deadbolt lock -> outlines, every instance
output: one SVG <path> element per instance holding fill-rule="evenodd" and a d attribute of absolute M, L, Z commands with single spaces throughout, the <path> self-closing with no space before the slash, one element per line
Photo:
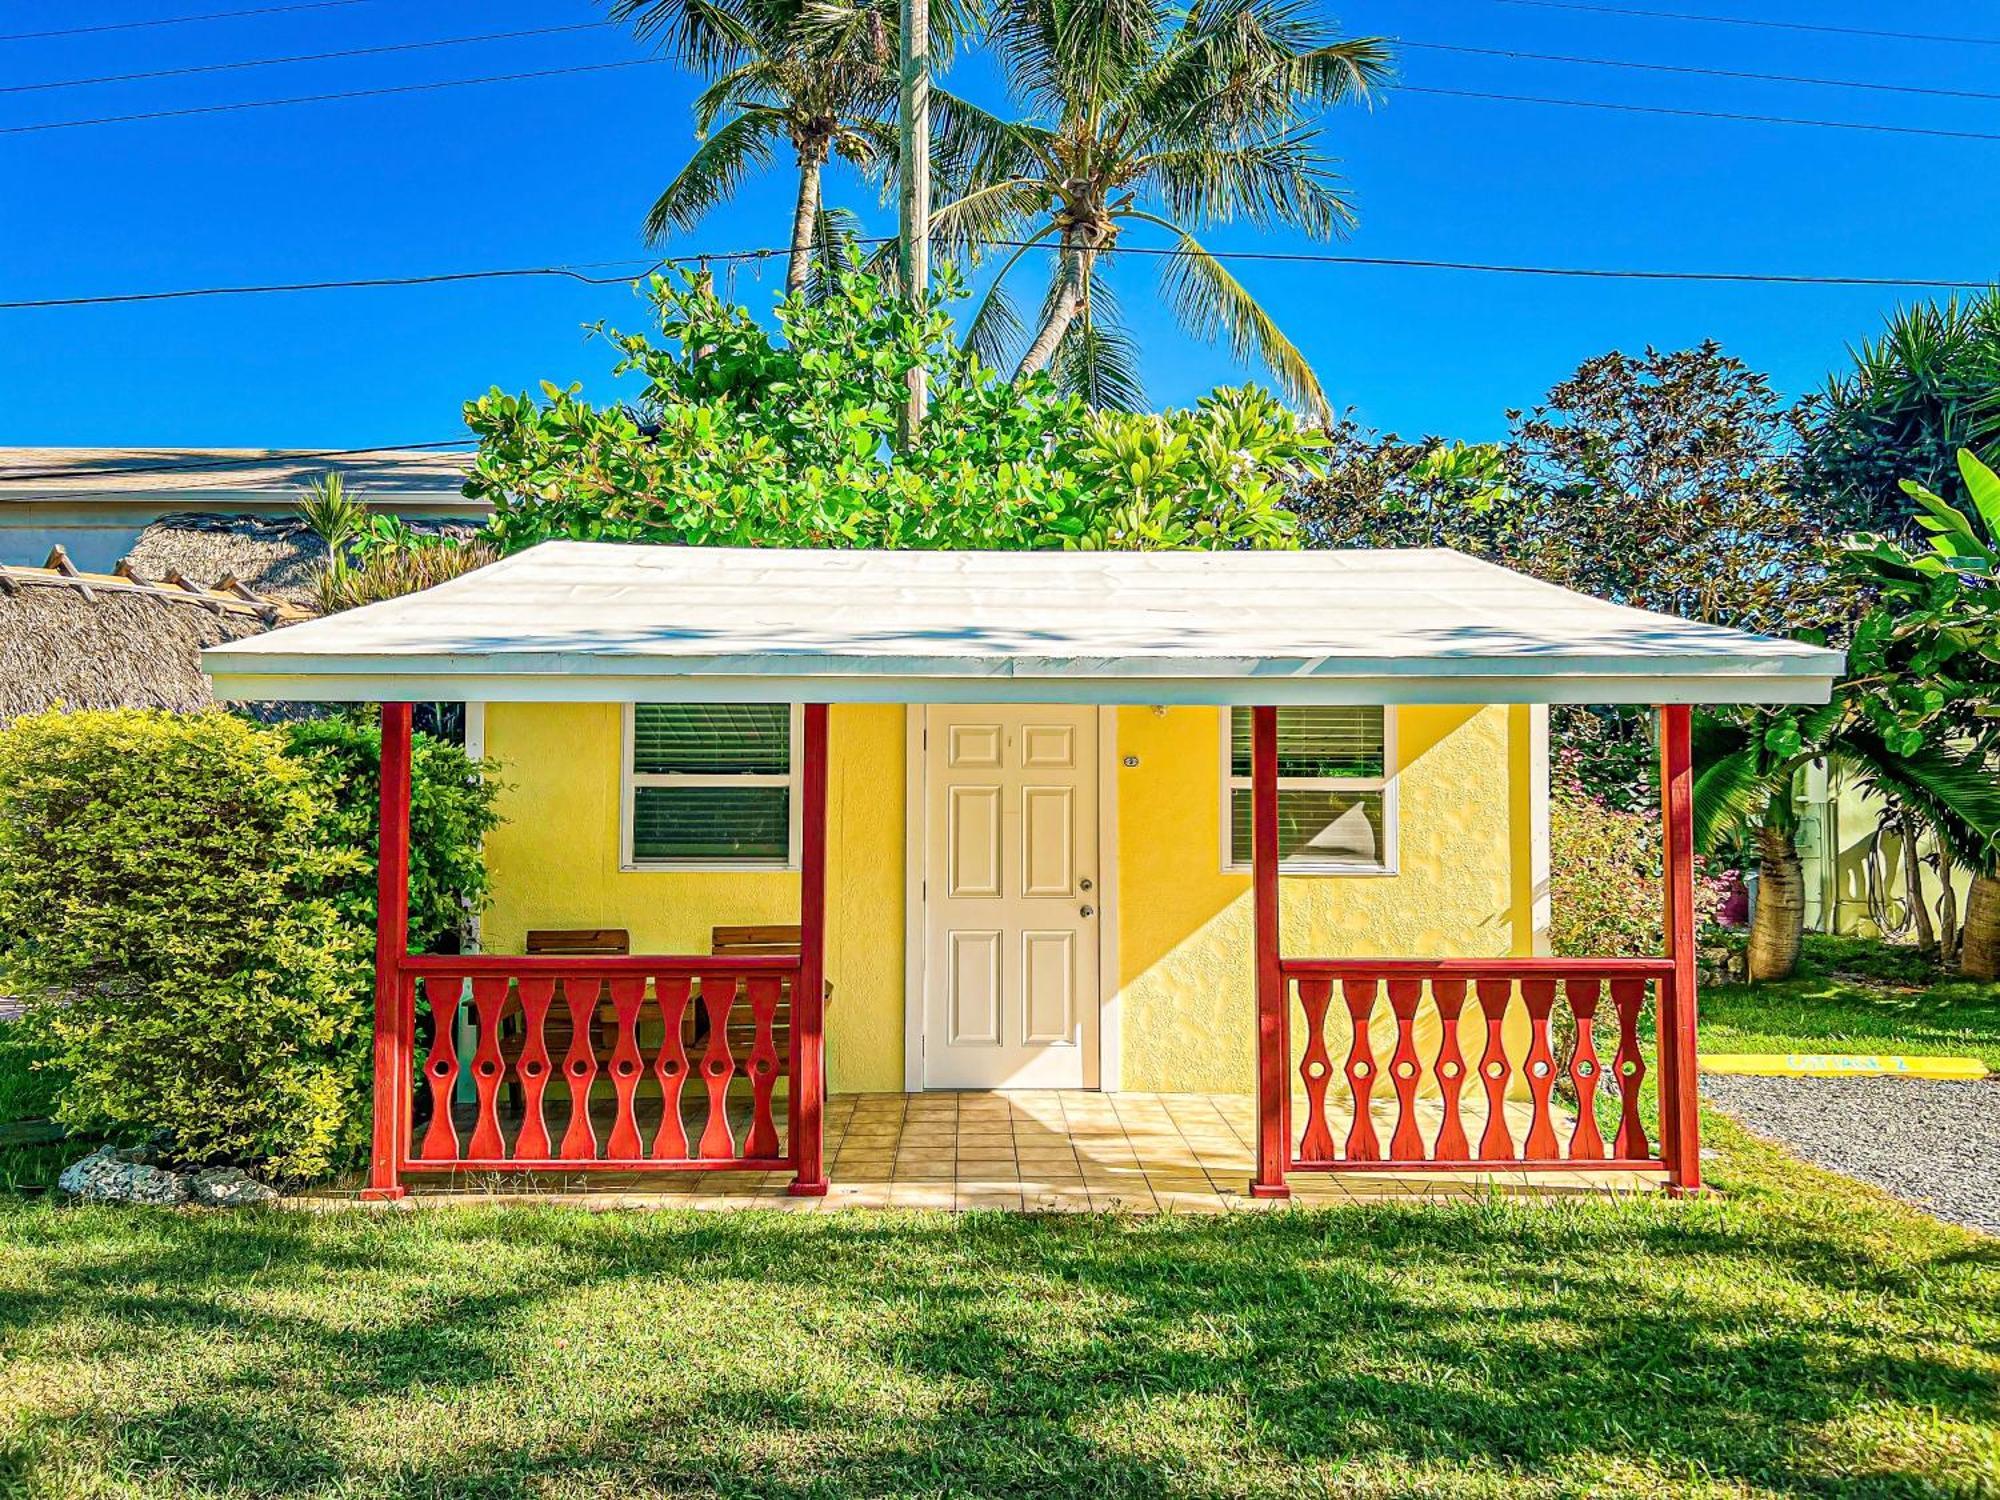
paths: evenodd
<path fill-rule="evenodd" d="M 1090 891 L 1093 887 L 1093 883 L 1091 879 L 1086 877 L 1079 882 L 1080 888 L 1084 891 Z"/>

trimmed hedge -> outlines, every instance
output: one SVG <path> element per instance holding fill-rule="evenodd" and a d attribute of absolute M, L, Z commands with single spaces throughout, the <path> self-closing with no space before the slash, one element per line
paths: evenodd
<path fill-rule="evenodd" d="M 352 1158 L 365 1143 L 369 1075 L 377 732 L 349 718 L 268 729 L 218 711 L 195 715 L 128 710 L 22 717 L 0 736 L 0 959 L 52 1047 L 61 1121 L 126 1139 L 158 1136 L 172 1159 L 191 1165 L 236 1161 L 294 1181 L 323 1175 Z M 494 821 L 491 786 L 456 747 L 425 740 L 416 756 L 412 844 L 423 853 L 413 903 L 413 939 L 436 943 L 487 890 L 479 843 Z"/>

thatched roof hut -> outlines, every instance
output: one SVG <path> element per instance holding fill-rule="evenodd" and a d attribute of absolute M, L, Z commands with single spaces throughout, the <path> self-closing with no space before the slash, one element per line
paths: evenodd
<path fill-rule="evenodd" d="M 231 578 L 259 595 L 311 609 L 315 580 L 325 563 L 328 551 L 323 541 L 298 519 L 184 512 L 167 515 L 145 528 L 124 560 L 135 571 L 151 578 L 176 573 L 210 589 Z"/>
<path fill-rule="evenodd" d="M 191 712 L 213 701 L 198 664 L 202 647 L 251 636 L 304 616 L 303 609 L 226 575 L 206 587 L 174 568 L 152 576 L 127 561 L 113 574 L 83 573 L 57 548 L 43 568 L 0 567 L 0 724 L 22 714 L 56 708 L 156 707 Z"/>

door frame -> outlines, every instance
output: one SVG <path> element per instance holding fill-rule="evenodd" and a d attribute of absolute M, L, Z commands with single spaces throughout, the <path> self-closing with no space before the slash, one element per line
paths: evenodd
<path fill-rule="evenodd" d="M 1121 1013 L 1118 959 L 1119 874 L 1117 832 L 1117 707 L 1099 704 L 1097 714 L 1098 903 L 1098 1014 L 1094 1045 L 1087 1029 L 1083 1062 L 1084 1089 L 1116 1092 L 1121 1086 Z M 925 730 L 929 704 L 908 704 L 905 708 L 904 1092 L 925 1091 L 926 978 L 925 965 L 927 922 L 924 874 L 928 843 L 928 798 Z M 982 705 L 953 703 L 934 706 L 972 710 Z M 1011 711 L 1035 706 L 1008 704 L 996 706 Z"/>

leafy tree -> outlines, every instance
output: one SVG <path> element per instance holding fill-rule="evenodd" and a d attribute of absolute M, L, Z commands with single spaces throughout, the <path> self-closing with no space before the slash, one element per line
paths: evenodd
<path fill-rule="evenodd" d="M 1322 148 L 1316 115 L 1327 106 L 1370 98 L 1389 78 L 1388 51 L 1381 40 L 1345 38 L 1291 0 L 1204 0 L 1185 8 L 1156 0 L 1000 0 L 990 36 L 1014 95 L 1035 117 L 1011 123 L 952 99 L 938 139 L 947 200 L 932 220 L 940 244 L 980 260 L 1000 241 L 1014 241 L 967 334 L 970 345 L 993 363 L 1026 332 L 1007 291 L 1008 276 L 1034 245 L 1056 249 L 1050 285 L 1017 373 L 1053 369 L 1061 385 L 1098 405 L 1131 408 L 1143 400 L 1131 337 L 1117 319 L 1102 264 L 1130 225 L 1164 230 L 1175 253 L 1161 260 L 1161 299 L 1194 338 L 1225 337 L 1237 358 L 1261 362 L 1287 396 L 1324 416 L 1328 406 L 1316 374 L 1276 321 L 1195 235 L 1199 229 L 1241 220 L 1329 239 L 1354 223 L 1353 210 Z"/>
<path fill-rule="evenodd" d="M 769 166 L 780 143 L 789 145 L 797 175 L 786 285 L 788 294 L 806 289 L 816 251 L 838 236 L 839 223 L 823 206 L 823 174 L 836 155 L 873 180 L 894 168 L 897 147 L 891 116 L 897 93 L 893 31 L 885 31 L 879 8 L 853 12 L 842 25 L 820 24 L 808 0 L 613 0 L 612 18 L 632 22 L 640 39 L 659 42 L 670 55 L 713 76 L 693 106 L 700 145 L 656 200 L 644 224 L 649 242 L 656 245 L 700 222 L 712 209 L 729 200 L 752 172 Z"/>
<path fill-rule="evenodd" d="M 1860 622 L 1850 648 L 1850 668 L 1858 683 L 1860 709 L 1876 732 L 1899 751 L 1937 742 L 1950 742 L 1983 767 L 1991 784 L 1993 756 L 2000 750 L 2000 476 L 1968 449 L 1959 451 L 1954 491 L 1965 497 L 1963 508 L 1924 484 L 1907 480 L 1902 488 L 1914 505 L 1921 546 L 1875 535 L 1860 535 L 1847 543 L 1845 567 L 1874 592 L 1877 603 Z M 1957 852 L 1974 871 L 1961 946 L 1961 966 L 1973 978 L 2000 978 L 2000 855 L 1991 829 L 1979 829 L 1984 836 Z"/>
<path fill-rule="evenodd" d="M 1853 369 L 1830 377 L 1825 387 L 1802 405 L 1804 483 L 1841 512 L 1853 529 L 1917 540 L 1916 514 L 1902 486 L 1910 479 L 1959 507 L 1967 502 L 1956 455 L 1964 448 L 1989 464 L 2000 463 L 2000 289 L 1982 295 L 1897 309 L 1879 338 L 1852 349 Z"/>
<path fill-rule="evenodd" d="M 944 301 L 957 294 L 950 284 L 915 308 L 851 265 L 822 304 L 791 297 L 779 308 L 777 336 L 720 299 L 704 277 L 655 278 L 648 288 L 665 344 L 640 334 L 604 333 L 619 352 L 615 373 L 643 379 L 636 406 L 594 407 L 573 388 L 543 387 L 543 400 L 494 391 L 467 406 L 466 420 L 481 442 L 467 491 L 495 503 L 489 538 L 508 552 L 551 536 L 700 544 L 885 547 L 1224 547 L 1293 545 L 1287 490 L 1314 463 L 1320 442 L 1262 391 L 1220 391 L 1190 410 L 1155 417 L 1092 412 L 1041 375 L 1007 384 L 955 343 Z M 908 371 L 921 364 L 931 372 L 933 402 L 916 444 L 903 451 L 893 445 Z"/>
<path fill-rule="evenodd" d="M 1833 519 L 1792 481 L 1792 429 L 1768 382 L 1710 342 L 1689 350 L 1594 356 L 1530 410 L 1510 413 L 1511 436 L 1497 448 L 1367 438 L 1347 423 L 1336 430 L 1326 469 L 1292 501 L 1309 545 L 1447 546 L 1616 603 L 1779 635 L 1834 624 L 1847 607 L 1829 564 Z M 1648 717 L 1637 711 L 1588 707 L 1557 712 L 1558 738 L 1577 750 L 1583 789 L 1617 809 L 1650 805 L 1657 797 Z"/>

